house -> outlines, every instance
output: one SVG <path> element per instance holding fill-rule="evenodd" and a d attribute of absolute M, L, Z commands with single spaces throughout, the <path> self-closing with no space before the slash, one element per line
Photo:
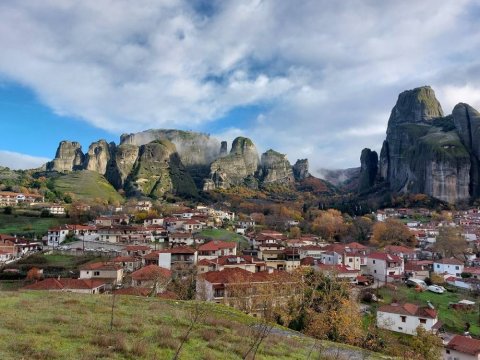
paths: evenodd
<path fill-rule="evenodd" d="M 459 335 L 455 335 L 445 346 L 443 353 L 443 360 L 480 360 L 480 340 L 471 338 L 471 337 Z"/>
<path fill-rule="evenodd" d="M 10 260 L 14 259 L 14 252 L 11 250 L 1 250 L 0 248 L 0 264 L 3 264 L 9 261 Z"/>
<path fill-rule="evenodd" d="M 58 291 L 81 293 L 88 294 L 93 294 L 104 293 L 106 286 L 106 282 L 101 279 L 85 279 L 51 278 L 47 278 L 47 279 L 28 285 L 21 289 L 28 290 Z"/>
<path fill-rule="evenodd" d="M 447 275 L 451 276 L 460 277 L 462 272 L 464 271 L 464 263 L 458 259 L 451 257 L 453 258 L 447 258 L 434 261 L 433 266 L 433 270 L 436 274 Z"/>
<path fill-rule="evenodd" d="M 52 215 L 64 215 L 66 214 L 65 207 L 61 205 L 53 204 L 51 205 L 49 205 L 44 208 L 46 210 Z"/>
<path fill-rule="evenodd" d="M 111 262 L 117 265 L 122 266 L 124 272 L 132 272 L 138 269 L 142 266 L 142 262 L 141 258 L 137 257 L 129 256 L 119 256 L 112 259 Z"/>
<path fill-rule="evenodd" d="M 188 232 L 174 232 L 170 234 L 169 233 L 168 240 L 170 244 L 181 245 L 187 245 L 189 246 L 194 244 L 195 240 L 192 234 Z"/>
<path fill-rule="evenodd" d="M 108 216 L 107 215 L 103 216 L 100 216 L 95 219 L 95 225 L 103 226 L 124 225 L 128 225 L 130 220 L 129 216 L 127 215 L 112 215 Z"/>
<path fill-rule="evenodd" d="M 198 247 L 198 259 L 213 259 L 222 256 L 232 255 L 236 255 L 237 251 L 237 246 L 236 242 L 230 242 L 217 240 L 213 240 Z"/>
<path fill-rule="evenodd" d="M 295 295 L 296 291 L 294 284 L 294 280 L 288 273 L 284 272 L 265 271 L 253 273 L 243 269 L 237 268 L 232 268 L 219 271 L 208 272 L 198 275 L 196 286 L 197 298 L 208 301 L 223 303 L 249 313 L 254 316 L 262 316 L 265 305 L 265 300 L 286 303 L 290 297 Z"/>
<path fill-rule="evenodd" d="M 47 238 L 47 245 L 53 247 L 55 247 L 64 242 L 66 238 L 70 231 L 70 229 L 66 226 L 58 226 L 60 227 L 56 227 L 48 229 Z"/>
<path fill-rule="evenodd" d="M 107 281 L 105 282 L 120 284 L 122 283 L 123 275 L 123 267 L 116 264 L 110 263 L 97 262 L 84 265 L 80 267 L 80 279 L 101 279 Z"/>
<path fill-rule="evenodd" d="M 387 245 L 389 246 L 385 246 L 384 251 L 386 253 L 398 256 L 404 259 L 405 260 L 416 260 L 417 258 L 417 252 L 413 249 L 403 246 L 391 245 Z"/>
<path fill-rule="evenodd" d="M 203 259 L 198 261 L 197 265 L 198 273 L 204 273 L 210 271 L 221 271 L 225 269 L 232 268 L 240 268 L 246 270 L 250 272 L 255 272 L 266 271 L 267 269 L 265 262 L 262 261 L 257 258 L 251 256 L 245 255 L 241 256 L 235 255 L 229 255 L 213 259 Z"/>
<path fill-rule="evenodd" d="M 403 275 L 404 271 L 404 266 L 403 259 L 395 255 L 391 255 L 386 253 L 379 252 L 375 252 L 367 255 L 367 261 L 366 272 L 374 277 L 377 281 L 390 282 L 400 279 Z"/>
<path fill-rule="evenodd" d="M 163 292 L 165 289 L 172 276 L 172 272 L 168 269 L 160 267 L 157 265 L 148 265 L 138 270 L 137 270 L 131 274 L 132 284 L 133 287 L 150 288 L 151 290 L 154 286 L 157 292 Z"/>
<path fill-rule="evenodd" d="M 438 320 L 437 311 L 429 306 L 420 306 L 409 303 L 400 304 L 392 303 L 393 304 L 380 306 L 377 311 L 377 327 L 396 332 L 412 335 L 416 335 L 416 329 L 418 326 L 422 326 L 427 330 L 435 331 L 442 325 Z"/>
<path fill-rule="evenodd" d="M 152 252 L 152 248 L 150 246 L 144 245 L 131 245 L 124 247 L 122 250 L 122 254 L 123 256 L 136 257 L 143 257 L 148 254 Z"/>
<path fill-rule="evenodd" d="M 197 251 L 187 246 L 179 246 L 170 249 L 160 250 L 158 253 L 158 266 L 174 271 L 175 275 L 180 275 L 193 269 L 193 267 L 197 262 Z"/>
<path fill-rule="evenodd" d="M 430 276 L 430 271 L 432 268 L 433 262 L 428 260 L 415 260 L 411 261 L 407 261 L 404 265 L 405 274 L 407 278 L 413 278 L 417 279 L 422 280 Z"/>
<path fill-rule="evenodd" d="M 343 265 L 334 265 L 318 264 L 314 265 L 314 269 L 323 273 L 330 277 L 334 276 L 338 278 L 347 280 L 351 282 L 355 281 L 356 277 L 360 275 L 360 270 L 352 269 Z"/>
<path fill-rule="evenodd" d="M 202 230 L 204 225 L 199 221 L 198 220 L 190 219 L 186 219 L 188 220 L 184 220 L 181 226 L 181 230 L 192 233 L 194 232 L 198 232 Z"/>

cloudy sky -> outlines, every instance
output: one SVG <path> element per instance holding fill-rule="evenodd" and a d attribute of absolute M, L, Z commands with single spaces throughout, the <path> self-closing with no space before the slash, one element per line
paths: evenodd
<path fill-rule="evenodd" d="M 230 141 L 239 134 L 251 137 L 262 152 L 270 147 L 287 154 L 292 163 L 298 158 L 309 158 L 312 170 L 320 168 L 342 168 L 358 166 L 361 148 L 368 147 L 378 150 L 385 135 L 387 119 L 400 91 L 428 84 L 433 87 L 447 114 L 460 100 L 480 109 L 480 2 L 464 0 L 341 1 L 255 0 L 224 1 L 220 0 L 83 0 L 73 1 L 56 0 L 30 1 L 2 0 L 0 4 L 0 121 L 2 132 L 0 143 L 0 163 L 16 168 L 35 166 L 54 156 L 57 143 L 63 139 L 80 141 L 85 150 L 91 142 L 100 138 L 118 141 L 119 134 L 153 128 L 175 128 L 207 132 Z"/>

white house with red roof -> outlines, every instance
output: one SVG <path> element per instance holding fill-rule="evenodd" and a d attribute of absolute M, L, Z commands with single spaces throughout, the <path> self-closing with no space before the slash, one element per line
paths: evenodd
<path fill-rule="evenodd" d="M 251 256 L 245 255 L 240 256 L 238 255 L 230 255 L 226 256 L 222 256 L 214 259 L 203 259 L 198 261 L 197 266 L 198 273 L 204 273 L 210 271 L 221 271 L 225 269 L 232 268 L 240 268 L 246 270 L 250 272 L 255 272 L 266 271 L 267 267 L 265 262 L 257 258 Z"/>
<path fill-rule="evenodd" d="M 417 253 L 415 249 L 409 248 L 404 246 L 390 245 L 389 245 L 384 247 L 384 252 L 398 256 L 404 259 L 405 260 L 417 260 Z"/>
<path fill-rule="evenodd" d="M 192 268 L 197 262 L 197 251 L 191 247 L 185 246 L 180 246 L 158 251 L 158 266 L 174 271 L 180 272 L 184 270 L 188 270 Z"/>
<path fill-rule="evenodd" d="M 459 335 L 455 335 L 444 347 L 443 355 L 442 360 L 480 360 L 480 340 L 471 338 L 471 337 Z"/>
<path fill-rule="evenodd" d="M 411 335 L 415 335 L 418 326 L 422 326 L 428 331 L 432 330 L 433 331 L 437 330 L 441 324 L 438 320 L 438 315 L 436 310 L 428 306 L 420 306 L 409 303 L 400 304 L 392 303 L 393 304 L 380 306 L 377 311 L 377 327 L 393 331 Z"/>
<path fill-rule="evenodd" d="M 213 240 L 209 242 L 204 244 L 203 244 L 198 247 L 198 260 L 205 259 L 213 259 L 221 256 L 236 255 L 237 253 L 237 242 L 230 242 L 218 240 Z"/>
<path fill-rule="evenodd" d="M 15 258 L 13 250 L 4 250 L 0 249 L 0 264 L 5 263 Z"/>
<path fill-rule="evenodd" d="M 462 272 L 464 271 L 464 263 L 461 261 L 453 257 L 449 258 L 446 258 L 438 260 L 434 260 L 433 267 L 433 271 L 437 274 L 447 276 L 451 276 L 460 277 Z"/>
<path fill-rule="evenodd" d="M 335 277 L 348 280 L 352 282 L 360 275 L 360 271 L 358 270 L 347 267 L 346 266 L 337 264 L 337 265 L 318 264 L 313 267 L 316 271 L 320 271 L 330 277 Z"/>
<path fill-rule="evenodd" d="M 404 263 L 403 259 L 398 256 L 385 253 L 381 252 L 374 252 L 367 255 L 367 259 L 366 272 L 371 275 L 377 280 L 385 282 L 391 282 L 399 279 L 403 276 L 404 272 Z"/>
<path fill-rule="evenodd" d="M 193 219 L 186 219 L 181 226 L 181 230 L 193 233 L 196 232 L 198 232 L 202 230 L 204 226 L 204 224 L 197 220 Z"/>
<path fill-rule="evenodd" d="M 123 267 L 119 265 L 112 263 L 97 262 L 95 263 L 86 264 L 80 267 L 80 279 L 101 279 L 106 281 L 110 283 L 114 283 L 118 284 L 122 283 L 123 275 Z"/>
<path fill-rule="evenodd" d="M 168 284 L 172 277 L 172 271 L 168 269 L 155 265 L 149 265 L 135 271 L 131 274 L 132 284 L 133 287 L 145 287 L 153 289 L 155 287 L 155 292 L 163 292 Z"/>

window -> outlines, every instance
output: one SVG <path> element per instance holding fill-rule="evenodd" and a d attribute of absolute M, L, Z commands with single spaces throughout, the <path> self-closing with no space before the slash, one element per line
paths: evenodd
<path fill-rule="evenodd" d="M 419 319 L 420 323 L 422 324 L 426 324 L 426 319 L 421 319 L 423 318 Z"/>
<path fill-rule="evenodd" d="M 374 270 L 374 273 L 377 273 L 377 270 Z"/>
<path fill-rule="evenodd" d="M 376 263 L 374 259 L 373 262 L 374 265 Z"/>
<path fill-rule="evenodd" d="M 459 270 L 459 266 L 456 266 L 455 269 L 458 270 Z"/>
<path fill-rule="evenodd" d="M 100 272 L 99 271 L 95 271 L 93 275 L 95 276 L 99 276 L 100 274 Z"/>
<path fill-rule="evenodd" d="M 405 323 L 406 321 L 406 316 L 400 316 L 401 320 L 401 322 Z"/>
<path fill-rule="evenodd" d="M 440 268 L 440 266 L 441 265 L 437 264 L 437 268 Z"/>
<path fill-rule="evenodd" d="M 354 261 L 353 260 L 352 258 L 349 258 L 349 261 L 350 263 Z"/>

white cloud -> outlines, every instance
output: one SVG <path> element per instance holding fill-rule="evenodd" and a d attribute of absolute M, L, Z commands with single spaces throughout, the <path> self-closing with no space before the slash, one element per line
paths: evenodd
<path fill-rule="evenodd" d="M 14 170 L 21 169 L 28 169 L 37 168 L 49 161 L 51 159 L 41 157 L 37 157 L 10 151 L 0 150 L 0 166 L 7 167 Z"/>
<path fill-rule="evenodd" d="M 466 81 L 480 77 L 479 53 L 480 33 L 477 26 L 478 4 L 470 0 L 444 1 L 433 0 L 392 2 L 374 1 L 313 1 L 307 2 L 264 0 L 212 2 L 212 12 L 202 13 L 193 8 L 194 0 L 140 0 L 135 2 L 86 0 L 79 2 L 46 0 L 41 2 L 0 2 L 0 74 L 33 89 L 43 101 L 58 113 L 81 118 L 98 127 L 119 133 L 158 127 L 209 130 L 209 124 L 238 106 L 261 105 L 268 109 L 246 125 L 239 123 L 234 131 L 225 128 L 223 136 L 239 133 L 252 137 L 260 149 L 274 148 L 289 155 L 290 160 L 308 156 L 313 167 L 356 167 L 362 147 L 380 148 L 389 113 L 400 91 L 427 84 L 437 87 L 448 108 L 452 101 L 479 101 L 477 95 L 480 84 Z"/>

